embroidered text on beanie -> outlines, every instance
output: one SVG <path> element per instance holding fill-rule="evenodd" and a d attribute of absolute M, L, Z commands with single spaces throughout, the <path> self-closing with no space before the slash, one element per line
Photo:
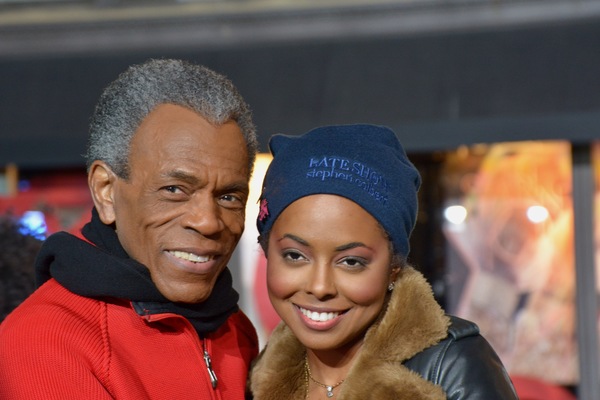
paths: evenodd
<path fill-rule="evenodd" d="M 359 124 L 327 126 L 316 128 L 300 136 L 273 135 L 269 144 L 273 157 L 264 179 L 257 225 L 260 235 L 267 234 L 280 213 L 293 202 L 303 197 L 314 194 L 332 194 L 347 198 L 358 204 L 373 216 L 385 229 L 394 245 L 394 252 L 407 256 L 409 251 L 409 238 L 416 221 L 418 205 L 417 193 L 421 182 L 419 173 L 407 157 L 405 151 L 392 130 L 382 126 Z"/>

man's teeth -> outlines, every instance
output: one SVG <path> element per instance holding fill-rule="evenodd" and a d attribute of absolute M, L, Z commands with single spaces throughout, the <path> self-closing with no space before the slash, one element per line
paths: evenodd
<path fill-rule="evenodd" d="M 178 258 L 194 262 L 207 262 L 211 260 L 213 258 L 210 256 L 198 256 L 198 255 L 186 252 L 178 251 L 172 251 L 171 254 Z"/>
<path fill-rule="evenodd" d="M 324 312 L 320 313 L 307 310 L 303 308 L 300 308 L 301 311 L 303 315 L 304 315 L 308 318 L 314 321 L 323 322 L 336 318 L 339 314 L 340 313 L 334 312 Z"/>

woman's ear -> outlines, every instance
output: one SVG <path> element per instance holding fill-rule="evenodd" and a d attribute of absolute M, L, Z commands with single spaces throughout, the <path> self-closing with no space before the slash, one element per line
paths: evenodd
<path fill-rule="evenodd" d="M 401 270 L 401 267 L 397 266 L 398 267 L 394 267 L 391 269 L 390 278 L 390 282 L 388 283 L 395 283 Z"/>
<path fill-rule="evenodd" d="M 390 278 L 389 284 L 393 283 L 397 280 L 402 269 L 406 264 L 406 258 L 405 258 L 398 254 L 394 254 L 392 250 L 390 250 L 391 254 L 390 267 L 390 275 L 389 280 Z"/>
<path fill-rule="evenodd" d="M 90 188 L 92 198 L 101 220 L 104 224 L 109 225 L 115 222 L 114 195 L 116 182 L 118 178 L 107 164 L 99 160 L 95 160 L 92 164 L 89 170 L 88 177 L 88 184 Z"/>

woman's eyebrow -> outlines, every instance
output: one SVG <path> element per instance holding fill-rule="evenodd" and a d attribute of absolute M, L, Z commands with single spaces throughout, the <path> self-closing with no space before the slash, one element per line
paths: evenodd
<path fill-rule="evenodd" d="M 361 242 L 349 242 L 351 243 L 344 244 L 335 248 L 336 251 L 342 251 L 359 247 L 368 247 L 367 245 Z M 311 245 L 307 241 L 293 234 L 289 233 L 288 233 L 283 235 L 283 236 L 280 240 L 287 238 L 297 242 L 302 245 L 307 246 Z"/>
<path fill-rule="evenodd" d="M 293 234 L 287 233 L 288 234 L 284 234 L 283 237 L 278 241 L 280 241 L 286 238 L 290 239 L 299 243 L 305 246 L 309 246 L 309 243 L 303 239 Z"/>
<path fill-rule="evenodd" d="M 336 247 L 335 251 L 342 251 L 359 247 L 367 247 L 364 243 L 360 242 L 352 242 Z"/>

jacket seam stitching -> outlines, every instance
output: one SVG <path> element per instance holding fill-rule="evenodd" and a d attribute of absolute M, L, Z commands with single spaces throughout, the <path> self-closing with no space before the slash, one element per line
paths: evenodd
<path fill-rule="evenodd" d="M 441 367 L 447 351 L 450 346 L 454 341 L 454 339 L 450 340 L 448 340 L 448 342 L 444 344 L 443 348 L 440 351 L 437 357 L 436 357 L 434 365 L 435 365 L 434 370 L 434 383 L 438 385 L 440 385 L 440 380 L 441 380 L 440 376 L 442 368 Z"/>
<path fill-rule="evenodd" d="M 110 375 L 112 359 L 112 353 L 110 343 L 110 338 L 108 326 L 108 304 L 104 302 L 100 302 L 100 306 L 102 310 L 101 330 L 104 349 L 105 358 L 104 367 L 105 368 L 104 375 L 106 378 L 106 383 L 107 389 L 112 395 L 113 389 L 111 386 L 111 382 Z"/>

